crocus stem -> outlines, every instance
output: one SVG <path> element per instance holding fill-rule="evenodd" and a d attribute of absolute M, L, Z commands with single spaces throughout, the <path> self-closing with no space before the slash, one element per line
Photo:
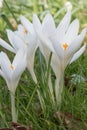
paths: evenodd
<path fill-rule="evenodd" d="M 51 79 L 50 66 L 52 56 L 52 52 L 51 51 L 49 58 L 47 69 L 47 85 L 48 83 L 50 95 L 53 103 L 55 105 L 54 95 L 52 83 Z"/>
<path fill-rule="evenodd" d="M 60 76 L 56 77 L 55 86 L 55 91 L 56 101 L 59 108 L 60 108 L 61 104 L 61 100 L 62 94 L 64 83 L 64 73 L 60 71 Z"/>
<path fill-rule="evenodd" d="M 44 114 L 46 110 L 46 106 L 44 100 L 44 99 L 41 94 L 38 88 L 37 91 L 37 92 L 41 106 L 43 112 Z"/>
<path fill-rule="evenodd" d="M 59 89 L 58 93 L 59 91 L 58 95 L 58 99 L 59 109 L 61 106 L 62 94 L 64 83 L 64 73 L 61 73 L 61 77 L 59 85 Z"/>
<path fill-rule="evenodd" d="M 57 104 L 59 104 L 59 78 L 56 78 L 55 83 L 55 95 Z"/>
<path fill-rule="evenodd" d="M 15 93 L 10 92 L 11 98 L 11 106 L 12 116 L 12 120 L 13 122 L 17 122 L 17 117 L 15 107 Z"/>
<path fill-rule="evenodd" d="M 47 83 L 48 85 L 50 71 L 50 65 L 52 56 L 52 52 L 51 51 L 49 58 L 47 69 Z"/>
<path fill-rule="evenodd" d="M 31 69 L 30 72 L 33 79 L 35 83 L 36 85 L 37 83 L 37 78 L 36 77 L 33 69 Z"/>
<path fill-rule="evenodd" d="M 51 78 L 51 74 L 49 74 L 48 87 L 49 85 L 50 94 L 53 104 L 54 106 L 55 104 L 54 95 L 52 83 Z"/>

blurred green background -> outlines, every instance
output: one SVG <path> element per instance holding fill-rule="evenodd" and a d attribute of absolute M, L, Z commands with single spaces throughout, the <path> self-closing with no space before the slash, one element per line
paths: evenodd
<path fill-rule="evenodd" d="M 64 14 L 65 14 L 66 10 L 65 3 L 66 5 L 67 0 L 3 0 L 3 5 L 1 9 L 0 10 L 0 17 L 1 15 L 0 22 L 0 30 L 6 29 L 4 28 L 7 26 L 6 21 L 4 21 L 3 22 L 2 17 L 6 17 L 9 21 L 12 17 L 13 19 L 14 17 L 19 24 L 19 17 L 21 14 L 24 15 L 31 20 L 32 20 L 32 17 L 33 13 L 37 13 L 41 20 L 42 20 L 46 13 L 49 12 L 53 15 L 54 18 L 56 23 L 58 24 L 58 23 Z M 79 18 L 81 25 L 86 24 L 87 12 L 87 1 L 85 0 L 71 0 L 68 2 L 71 2 L 72 6 L 72 12 L 73 16 L 72 19 L 75 18 Z M 2 16 L 3 15 L 5 16 Z"/>

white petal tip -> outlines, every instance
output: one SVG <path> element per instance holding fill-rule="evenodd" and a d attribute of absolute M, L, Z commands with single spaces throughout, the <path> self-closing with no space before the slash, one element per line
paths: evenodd
<path fill-rule="evenodd" d="M 79 51 L 76 52 L 73 56 L 70 62 L 70 65 L 72 63 L 80 57 L 84 52 L 86 48 L 86 44 L 84 44 Z"/>
<path fill-rule="evenodd" d="M 38 16 L 36 15 L 38 14 L 33 14 L 33 24 L 35 20 L 36 21 L 39 20 Z"/>
<path fill-rule="evenodd" d="M 81 33 L 80 35 L 84 38 L 86 34 L 87 29 L 85 28 L 84 28 Z"/>

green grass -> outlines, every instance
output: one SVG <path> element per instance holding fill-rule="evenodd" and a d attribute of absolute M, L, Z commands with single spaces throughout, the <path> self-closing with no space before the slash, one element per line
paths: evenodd
<path fill-rule="evenodd" d="M 56 114 L 57 110 L 53 105 L 50 99 L 49 91 L 48 86 L 46 82 L 47 79 L 46 74 L 46 66 L 45 61 L 42 55 L 39 55 L 39 51 L 37 50 L 35 58 L 35 71 L 38 80 L 39 86 L 35 85 L 35 84 L 32 79 L 31 76 L 27 70 L 24 72 L 19 83 L 16 93 L 16 106 L 18 118 L 18 122 L 27 126 L 32 125 L 34 129 L 35 130 L 65 130 L 67 126 L 69 130 L 79 130 L 82 128 L 85 130 L 87 129 L 87 54 L 86 50 L 84 54 L 76 61 L 69 66 L 67 68 L 65 72 L 65 77 L 68 77 L 68 83 L 64 88 L 62 95 L 62 100 L 61 109 L 62 113 L 64 113 L 68 112 L 72 113 L 72 121 L 70 121 L 72 125 L 70 126 L 65 123 L 64 124 L 63 117 L 61 121 L 58 117 L 58 115 L 54 116 Z M 66 11 L 65 7 L 63 10 L 63 8 L 66 1 L 66 0 L 55 0 L 49 0 L 47 1 L 47 5 L 44 5 L 43 1 L 39 0 L 14 0 L 4 0 L 3 6 L 0 10 L 0 37 L 8 41 L 6 34 L 6 29 L 9 28 L 13 30 L 15 29 L 12 26 L 9 21 L 12 17 L 13 18 L 15 19 L 17 23 L 21 23 L 20 22 L 19 18 L 21 14 L 25 16 L 31 20 L 32 22 L 32 17 L 33 13 L 37 13 L 41 20 L 42 20 L 47 12 L 49 12 L 53 15 L 56 24 L 60 22 L 61 19 L 64 15 Z M 10 97 L 6 84 L 3 78 L 1 76 L 0 78 L 0 127 L 10 127 L 9 121 L 10 122 L 11 122 Z M 82 29 L 85 25 L 87 28 L 87 4 L 86 0 L 73 0 L 75 1 L 71 0 L 73 6 L 72 15 L 72 20 L 76 18 L 78 18 L 80 22 L 80 29 Z M 0 50 L 4 50 L 11 58 L 13 57 L 10 53 L 1 47 L 0 46 Z M 39 90 L 41 98 L 41 102 L 40 102 L 37 92 L 37 88 Z M 71 81 L 70 77 L 75 74 L 76 76 Z M 78 75 L 83 77 L 84 79 L 85 80 L 78 79 Z M 54 81 L 55 77 L 52 71 L 52 80 Z M 81 120 L 79 121 L 74 119 L 74 116 Z M 75 88 L 75 91 L 73 95 L 73 92 L 73 88 Z M 86 40 L 85 38 L 85 42 L 87 42 Z M 42 104 L 40 103 L 42 102 L 44 103 Z"/>

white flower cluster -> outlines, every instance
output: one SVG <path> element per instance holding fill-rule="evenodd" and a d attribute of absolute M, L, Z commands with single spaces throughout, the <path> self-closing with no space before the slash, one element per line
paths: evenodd
<path fill-rule="evenodd" d="M 33 22 L 31 23 L 28 19 L 23 16 L 20 17 L 21 22 L 22 23 L 18 25 L 18 27 L 16 31 L 7 30 L 7 34 L 10 44 L 6 42 L 2 39 L 0 39 L 0 45 L 10 51 L 16 54 L 16 55 L 12 63 L 10 61 L 6 54 L 3 52 L 0 53 L 0 64 L 1 68 L 0 71 L 0 75 L 5 79 L 8 86 L 8 89 L 13 93 L 15 93 L 16 88 L 18 84 L 19 78 L 20 80 L 21 75 L 25 69 L 27 67 L 30 72 L 35 83 L 37 83 L 37 79 L 34 72 L 34 61 L 35 53 L 38 47 L 39 47 L 41 52 L 46 60 L 46 64 L 48 65 L 49 57 L 52 52 L 51 65 L 56 77 L 55 86 L 55 94 L 57 102 L 61 101 L 62 86 L 61 79 L 63 78 L 64 72 L 65 69 L 68 64 L 70 64 L 78 58 L 79 58 L 84 51 L 86 47 L 86 45 L 81 46 L 84 39 L 86 33 L 86 29 L 83 29 L 81 33 L 79 34 L 78 35 L 79 29 L 79 23 L 78 19 L 73 20 L 70 24 L 71 16 L 71 10 L 68 10 L 64 17 L 58 25 L 56 28 L 54 21 L 54 20 L 51 14 L 47 14 L 43 20 L 42 24 L 36 14 L 34 14 L 33 17 Z"/>

